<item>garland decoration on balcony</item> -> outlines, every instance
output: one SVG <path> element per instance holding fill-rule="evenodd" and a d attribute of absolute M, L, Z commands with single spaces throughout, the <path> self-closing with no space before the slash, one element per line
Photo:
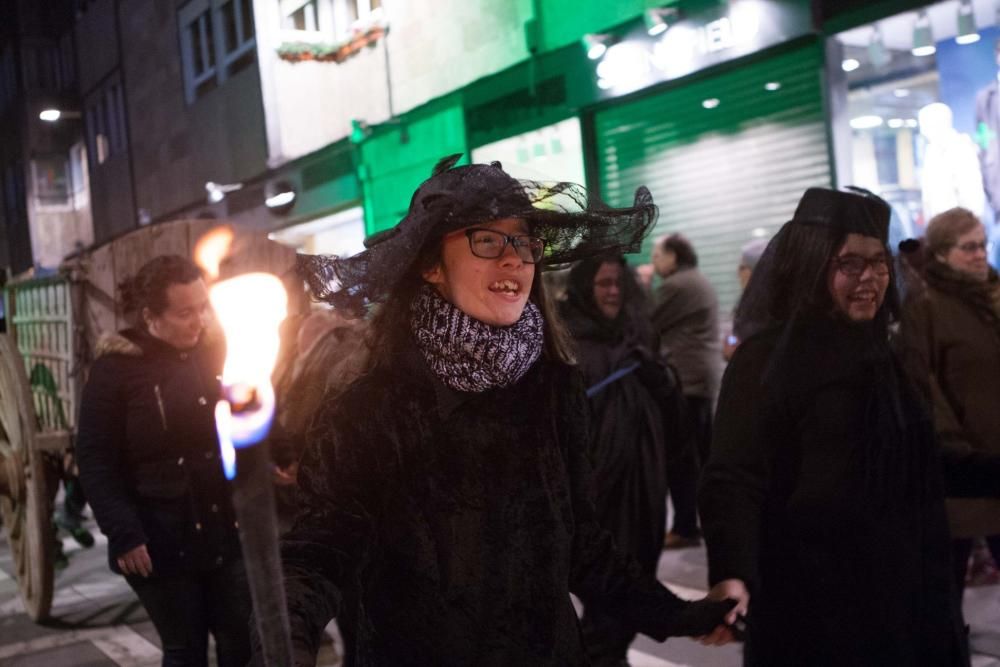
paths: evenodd
<path fill-rule="evenodd" d="M 348 38 L 335 42 L 321 42 L 291 41 L 282 43 L 277 50 L 277 55 L 283 60 L 293 63 L 309 61 L 341 63 L 362 50 L 365 46 L 372 47 L 387 33 L 386 25 L 379 23 L 373 23 L 355 30 Z"/>

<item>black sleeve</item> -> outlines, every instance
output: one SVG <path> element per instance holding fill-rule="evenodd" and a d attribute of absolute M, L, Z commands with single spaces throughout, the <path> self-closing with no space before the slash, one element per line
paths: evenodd
<path fill-rule="evenodd" d="M 127 484 L 128 479 L 125 456 L 127 446 L 126 423 L 127 402 L 122 395 L 117 367 L 129 361 L 114 357 L 103 357 L 94 363 L 82 395 L 80 416 L 75 447 L 81 483 L 102 532 L 108 537 L 110 556 L 114 559 L 147 541 L 135 504 Z"/>
<path fill-rule="evenodd" d="M 324 627 L 340 612 L 345 589 L 367 560 L 374 539 L 378 500 L 377 490 L 391 485 L 384 472 L 377 470 L 372 444 L 361 431 L 364 424 L 380 423 L 355 412 L 351 418 L 338 419 L 331 401 L 325 401 L 319 415 L 308 435 L 298 474 L 299 492 L 299 512 L 292 528 L 282 541 L 282 556 L 296 664 L 314 665 Z"/>
<path fill-rule="evenodd" d="M 559 422 L 560 436 L 565 443 L 572 496 L 571 500 L 575 526 L 572 546 L 571 591 L 586 603 L 595 603 L 637 631 L 661 641 L 670 636 L 674 617 L 685 604 L 651 576 L 644 574 L 635 560 L 618 552 L 614 545 L 612 536 L 599 525 L 592 497 L 591 468 L 585 452 L 588 440 L 588 412 L 582 377 L 574 372 L 568 386 L 563 388 Z"/>
<path fill-rule="evenodd" d="M 738 348 L 724 375 L 713 431 L 710 460 L 703 470 L 699 493 L 699 510 L 708 553 L 710 583 L 714 584 L 727 579 L 739 579 L 750 585 L 756 580 L 758 551 L 764 502 L 771 480 L 772 464 L 777 444 L 782 437 L 776 430 L 768 417 L 769 404 L 761 383 L 768 355 L 760 341 L 749 340 Z"/>

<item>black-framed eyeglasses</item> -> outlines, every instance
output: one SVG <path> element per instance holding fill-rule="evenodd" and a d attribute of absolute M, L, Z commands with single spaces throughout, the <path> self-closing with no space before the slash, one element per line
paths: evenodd
<path fill-rule="evenodd" d="M 471 228 L 464 230 L 469 242 L 471 252 L 477 257 L 488 259 L 495 259 L 502 256 L 509 244 L 513 247 L 518 257 L 525 263 L 537 263 L 543 258 L 545 247 L 545 240 L 539 237 L 530 235 L 507 235 L 498 231 L 482 228 Z"/>
<path fill-rule="evenodd" d="M 879 255 L 871 258 L 867 258 L 856 255 L 844 255 L 846 256 L 835 257 L 832 261 L 835 268 L 848 277 L 860 277 L 870 265 L 874 274 L 881 276 L 887 275 L 890 271 L 889 260 L 885 255 Z"/>

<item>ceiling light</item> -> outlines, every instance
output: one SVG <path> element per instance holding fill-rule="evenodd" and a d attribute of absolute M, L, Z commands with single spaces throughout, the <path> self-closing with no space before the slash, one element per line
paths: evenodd
<path fill-rule="evenodd" d="M 587 33 L 580 40 L 589 59 L 596 60 L 600 58 L 604 55 L 612 41 L 612 36 L 608 34 L 603 34 Z"/>
<path fill-rule="evenodd" d="M 954 41 L 960 45 L 968 45 L 979 41 L 980 37 L 976 25 L 973 8 L 970 0 L 962 0 L 959 4 L 957 17 L 958 29 L 958 34 Z"/>
<path fill-rule="evenodd" d="M 885 45 L 881 30 L 879 26 L 875 25 L 867 48 L 869 59 L 872 65 L 876 69 L 881 69 L 887 66 L 891 61 L 892 57 Z"/>
<path fill-rule="evenodd" d="M 609 79 L 603 78 L 599 78 L 597 84 L 600 89 L 604 90 L 608 90 L 613 87 L 613 83 Z"/>
<path fill-rule="evenodd" d="M 296 191 L 294 186 L 288 180 L 281 180 L 268 183 L 265 189 L 265 205 L 273 215 L 284 215 L 288 213 L 294 205 L 296 198 Z"/>
<path fill-rule="evenodd" d="M 900 98 L 904 98 L 909 96 L 910 92 L 908 89 L 902 88 L 894 89 L 893 93 L 895 97 Z"/>
<path fill-rule="evenodd" d="M 906 119 L 904 123 L 905 127 L 912 128 L 916 128 L 918 125 L 918 121 L 915 119 Z"/>
<path fill-rule="evenodd" d="M 40 119 L 47 122 L 55 122 L 59 120 L 61 116 L 61 111 L 57 109 L 46 109 L 41 111 L 39 115 Z"/>
<path fill-rule="evenodd" d="M 896 129 L 900 128 L 904 126 L 904 120 L 900 118 L 892 118 L 887 121 L 887 125 L 891 128 Z"/>
<path fill-rule="evenodd" d="M 769 82 L 764 85 L 765 90 L 770 91 L 778 91 L 781 87 L 781 82 Z"/>
<path fill-rule="evenodd" d="M 856 59 L 852 58 L 848 58 L 842 61 L 842 69 L 846 72 L 850 72 L 856 70 L 860 67 L 860 62 Z"/>
<path fill-rule="evenodd" d="M 926 10 L 921 10 L 914 25 L 912 55 L 919 57 L 923 57 L 932 55 L 937 51 L 934 43 L 930 20 Z"/>
<path fill-rule="evenodd" d="M 719 98 L 711 98 L 703 100 L 702 105 L 705 109 L 713 109 L 719 106 L 720 102 Z"/>
<path fill-rule="evenodd" d="M 865 115 L 863 116 L 856 117 L 850 120 L 850 126 L 854 129 L 862 130 L 863 129 L 870 129 L 881 126 L 883 124 L 883 120 L 880 116 L 874 115 Z"/>
<path fill-rule="evenodd" d="M 656 36 L 665 32 L 678 18 L 678 9 L 669 7 L 667 8 L 652 8 L 645 10 L 643 17 L 647 31 L 650 36 Z"/>

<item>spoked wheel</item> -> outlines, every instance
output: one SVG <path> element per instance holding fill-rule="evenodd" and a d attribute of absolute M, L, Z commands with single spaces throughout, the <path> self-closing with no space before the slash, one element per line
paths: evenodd
<path fill-rule="evenodd" d="M 0 333 L 0 508 L 4 528 L 13 556 L 15 575 L 27 613 L 35 621 L 45 620 L 51 611 L 54 573 L 54 538 L 51 523 L 51 505 L 46 485 L 46 473 L 42 452 L 35 447 L 36 431 L 36 417 L 22 358 L 8 337 Z"/>

